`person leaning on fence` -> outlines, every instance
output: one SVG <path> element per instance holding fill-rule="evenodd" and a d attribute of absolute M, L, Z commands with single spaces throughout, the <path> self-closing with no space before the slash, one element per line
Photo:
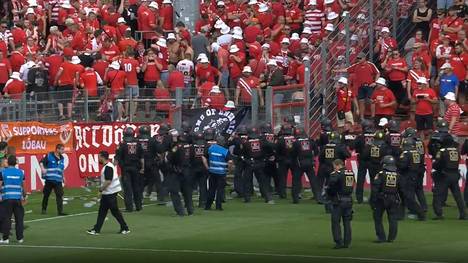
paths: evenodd
<path fill-rule="evenodd" d="M 348 85 L 348 81 L 346 77 L 342 77 L 338 80 L 337 87 L 338 85 L 337 96 L 337 126 L 342 129 L 347 121 L 354 125 L 354 119 L 352 110 L 352 106 L 356 107 L 355 108 L 355 113 L 359 116 L 359 109 L 357 100 L 355 95 Z"/>
<path fill-rule="evenodd" d="M 13 72 L 10 78 L 5 85 L 3 89 L 4 96 L 11 99 L 18 100 L 22 98 L 22 96 L 26 89 L 25 88 L 25 84 L 23 80 L 21 80 L 19 72 Z"/>
<path fill-rule="evenodd" d="M 65 148 L 63 144 L 57 144 L 54 152 L 50 152 L 44 156 L 40 163 L 42 175 L 42 177 L 45 181 L 43 191 L 42 210 L 42 214 L 46 214 L 48 204 L 48 200 L 52 190 L 54 190 L 56 197 L 57 210 L 59 216 L 64 216 L 68 214 L 63 213 L 63 197 L 64 193 L 63 189 L 64 173 L 65 166 L 63 153 Z"/>
<path fill-rule="evenodd" d="M 79 78 L 79 73 L 76 69 L 76 65 L 79 64 L 78 59 L 75 55 L 72 60 L 73 52 L 70 48 L 65 48 L 63 53 L 64 55 L 64 60 L 61 65 L 55 77 L 54 83 L 57 88 L 57 94 L 56 98 L 58 103 L 59 117 L 60 120 L 65 120 L 64 112 L 63 108 L 65 103 L 67 108 L 67 116 L 70 120 L 72 116 L 72 96 L 73 90 Z"/>

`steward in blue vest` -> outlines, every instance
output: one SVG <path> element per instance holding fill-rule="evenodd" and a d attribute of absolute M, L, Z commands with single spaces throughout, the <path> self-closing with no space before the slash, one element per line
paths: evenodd
<path fill-rule="evenodd" d="M 226 183 L 226 177 L 228 169 L 228 166 L 232 165 L 232 163 L 229 151 L 226 147 L 225 149 L 226 142 L 225 138 L 221 136 L 218 136 L 215 144 L 211 145 L 207 150 L 203 158 L 203 162 L 206 168 L 209 172 L 209 183 L 208 196 L 205 208 L 205 210 L 210 210 L 216 195 L 216 210 L 222 210 L 222 201 L 224 194 L 224 190 Z"/>
<path fill-rule="evenodd" d="M 42 178 L 45 179 L 45 182 L 43 190 L 42 214 L 46 214 L 48 203 L 48 199 L 53 189 L 56 196 L 56 200 L 58 215 L 61 216 L 67 215 L 63 211 L 63 197 L 64 193 L 62 184 L 64 180 L 64 159 L 63 155 L 64 151 L 64 144 L 57 144 L 55 151 L 51 152 L 44 156 L 40 164 L 42 172 Z"/>
<path fill-rule="evenodd" d="M 10 155 L 8 158 L 8 167 L 4 168 L 0 173 L 0 181 L 2 182 L 1 193 L 1 198 L 6 214 L 2 224 L 2 232 L 3 236 L 0 244 L 8 244 L 11 227 L 11 219 L 13 214 L 15 216 L 16 232 L 16 237 L 19 243 L 23 243 L 24 219 L 24 210 L 22 205 L 24 173 L 23 171 L 15 167 L 16 163 L 16 156 Z"/>

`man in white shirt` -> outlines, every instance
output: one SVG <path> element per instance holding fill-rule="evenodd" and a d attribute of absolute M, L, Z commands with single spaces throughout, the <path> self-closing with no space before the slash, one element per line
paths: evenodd
<path fill-rule="evenodd" d="M 118 207 L 117 200 L 117 194 L 122 190 L 116 169 L 112 162 L 109 161 L 109 153 L 106 151 L 101 151 L 99 154 L 99 161 L 103 166 L 101 173 L 101 186 L 98 190 L 102 193 L 101 197 L 100 204 L 97 221 L 96 225 L 92 229 L 87 231 L 88 234 L 93 235 L 99 235 L 108 211 L 109 209 L 112 215 L 114 216 L 120 225 L 120 231 L 117 233 L 125 235 L 131 233 Z"/>

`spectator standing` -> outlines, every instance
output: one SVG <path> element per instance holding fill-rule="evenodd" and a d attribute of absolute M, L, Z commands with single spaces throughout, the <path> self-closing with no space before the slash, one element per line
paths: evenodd
<path fill-rule="evenodd" d="M 423 35 L 424 35 L 424 39 L 427 39 L 429 34 L 430 29 L 429 27 L 430 21 L 432 17 L 432 9 L 430 9 L 427 5 L 427 1 L 425 0 L 417 0 L 416 8 L 415 9 L 413 13 L 412 21 L 415 26 L 416 29 L 422 31 Z"/>
<path fill-rule="evenodd" d="M 12 74 L 12 70 L 11 65 L 9 61 L 4 55 L 4 53 L 0 52 L 0 90 L 4 91 L 3 90 L 3 89 L 8 80 L 10 75 Z"/>
<path fill-rule="evenodd" d="M 337 126 L 341 131 L 345 125 L 345 122 L 349 122 L 354 126 L 354 119 L 352 110 L 352 106 L 354 105 L 356 114 L 359 115 L 359 109 L 357 100 L 355 95 L 349 87 L 347 78 L 341 77 L 337 83 L 338 88 L 336 92 L 337 92 Z"/>
<path fill-rule="evenodd" d="M 450 55 L 449 63 L 452 65 L 454 73 L 458 79 L 459 83 L 459 96 L 457 96 L 460 104 L 464 104 L 466 100 L 466 95 L 468 87 L 467 88 L 468 74 L 468 55 L 464 48 L 462 43 L 457 43 L 455 46 L 455 52 Z"/>
<path fill-rule="evenodd" d="M 458 143 L 458 136 L 462 135 L 461 134 L 461 126 L 460 117 L 462 112 L 463 112 L 459 106 L 456 102 L 456 97 L 454 93 L 453 92 L 449 92 L 444 96 L 445 100 L 444 103 L 445 103 L 447 110 L 445 113 L 444 119 L 448 122 L 449 126 L 449 131 L 448 131 L 454 138 Z"/>
<path fill-rule="evenodd" d="M 417 81 L 417 88 L 413 92 L 411 99 L 416 104 L 415 111 L 415 118 L 417 131 L 419 132 L 422 140 L 432 131 L 433 127 L 433 105 L 437 103 L 437 96 L 434 90 L 428 86 L 428 80 L 424 77 L 420 77 Z"/>
<path fill-rule="evenodd" d="M 263 94 L 261 89 L 259 85 L 260 83 L 259 79 L 252 75 L 252 70 L 250 66 L 245 66 L 242 72 L 242 76 L 239 80 L 236 89 L 235 101 L 235 105 L 251 105 L 252 95 L 252 90 L 257 90 L 260 106 L 264 106 Z M 240 100 L 241 104 L 238 104 Z"/>
<path fill-rule="evenodd" d="M 382 62 L 382 66 L 385 70 L 389 80 L 387 86 L 392 92 L 395 96 L 397 101 L 397 109 L 400 104 L 407 104 L 405 99 L 407 99 L 405 90 L 403 85 L 408 71 L 408 67 L 405 59 L 401 57 L 399 51 L 396 49 L 388 53 L 386 59 Z"/>
<path fill-rule="evenodd" d="M 455 99 L 458 95 L 458 90 L 459 82 L 457 76 L 453 72 L 453 68 L 450 63 L 446 63 L 442 65 L 441 70 L 436 81 L 439 86 L 439 96 L 440 100 L 439 107 L 439 112 L 440 116 L 444 116 L 446 110 L 444 101 L 446 94 L 451 92 L 455 95 Z"/>
<path fill-rule="evenodd" d="M 372 102 L 371 109 L 371 115 L 374 119 L 377 124 L 381 118 L 385 118 L 389 120 L 394 116 L 395 112 L 395 107 L 397 104 L 396 98 L 391 90 L 387 88 L 387 84 L 385 78 L 379 78 L 376 82 L 376 87 L 371 97 Z"/>
<path fill-rule="evenodd" d="M 462 30 L 463 28 L 463 21 L 458 15 L 458 11 L 457 7 L 453 6 L 449 8 L 448 15 L 444 20 L 442 23 L 442 31 L 445 32 L 451 41 L 456 41 L 458 31 Z"/>

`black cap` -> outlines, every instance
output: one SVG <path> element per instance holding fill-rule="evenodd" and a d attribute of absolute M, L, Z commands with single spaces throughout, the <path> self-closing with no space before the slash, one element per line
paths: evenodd
<path fill-rule="evenodd" d="M 321 118 L 320 122 L 322 129 L 322 130 L 327 131 L 332 131 L 332 123 L 330 119 L 326 117 L 322 117 L 324 118 Z"/>

